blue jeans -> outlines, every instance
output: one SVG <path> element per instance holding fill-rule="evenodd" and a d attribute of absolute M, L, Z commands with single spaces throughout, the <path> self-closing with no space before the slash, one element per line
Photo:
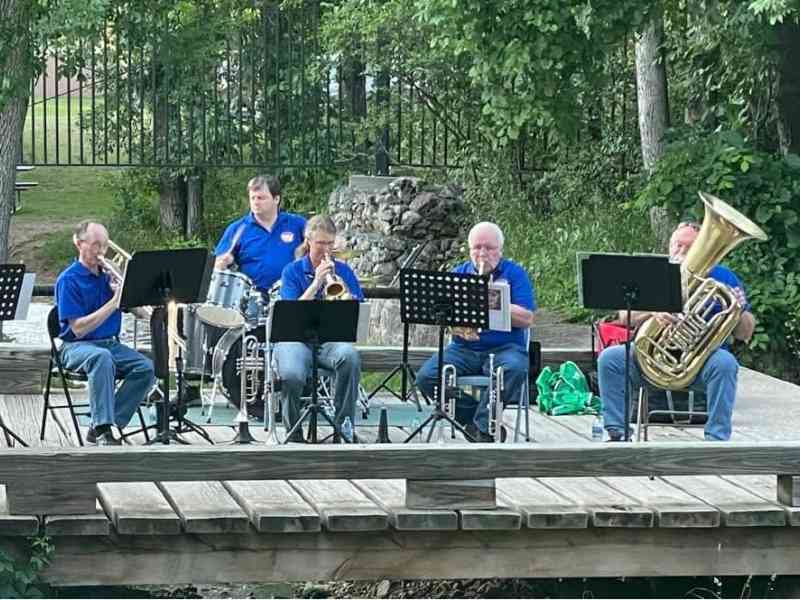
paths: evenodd
<path fill-rule="evenodd" d="M 491 350 L 495 354 L 494 367 L 504 366 L 504 385 L 503 398 L 517 401 L 522 385 L 527 382 L 529 363 L 528 355 L 523 348 L 515 344 L 509 344 Z M 451 343 L 444 349 L 443 364 L 451 364 L 455 367 L 457 376 L 471 376 L 480 375 L 489 376 L 489 351 L 477 352 L 458 344 Z M 479 402 L 465 393 L 456 406 L 457 420 L 466 426 L 468 418 L 485 434 L 488 429 L 488 395 L 482 390 Z M 438 386 L 438 352 L 422 365 L 416 376 L 416 385 L 430 398 L 435 402 L 439 401 L 434 392 L 434 388 Z"/>
<path fill-rule="evenodd" d="M 706 392 L 708 419 L 705 426 L 705 439 L 715 441 L 726 441 L 730 439 L 739 365 L 735 357 L 727 349 L 719 348 L 711 354 L 698 375 L 687 389 Z M 625 345 L 617 345 L 605 349 L 600 355 L 598 361 L 598 382 L 604 409 L 604 424 L 609 433 L 615 436 L 622 434 L 624 429 L 624 412 L 625 402 L 624 395 Z M 633 391 L 637 389 L 644 382 L 631 345 L 630 376 Z M 635 394 L 631 393 L 631 400 L 633 403 Z"/>
<path fill-rule="evenodd" d="M 336 425 L 341 425 L 348 416 L 355 430 L 355 409 L 359 391 L 361 371 L 360 356 L 352 343 L 329 342 L 321 345 L 317 355 L 317 367 L 334 372 L 336 381 L 334 396 Z M 299 342 L 280 342 L 275 345 L 274 356 L 281 383 L 283 405 L 282 409 L 284 425 L 288 431 L 299 420 L 301 408 L 301 396 L 304 388 L 312 373 L 312 352 L 310 346 Z"/>
<path fill-rule="evenodd" d="M 142 401 L 155 382 L 154 369 L 151 360 L 113 338 L 107 338 L 100 340 L 65 342 L 61 350 L 61 359 L 66 369 L 84 372 L 88 378 L 90 405 L 93 426 L 114 424 L 121 428 L 126 426 Z M 117 374 L 123 377 L 123 382 L 115 392 L 115 378 Z"/>

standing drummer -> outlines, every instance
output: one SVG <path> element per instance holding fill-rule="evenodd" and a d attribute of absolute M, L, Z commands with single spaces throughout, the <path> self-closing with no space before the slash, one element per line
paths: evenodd
<path fill-rule="evenodd" d="M 236 263 L 240 271 L 252 279 L 257 289 L 266 293 L 274 283 L 280 279 L 283 268 L 295 259 L 295 251 L 304 239 L 305 219 L 300 215 L 280 210 L 281 186 L 277 176 L 259 175 L 250 180 L 247 185 L 250 207 L 250 213 L 231 223 L 225 230 L 215 249 L 215 269 L 227 269 L 232 263 Z"/>

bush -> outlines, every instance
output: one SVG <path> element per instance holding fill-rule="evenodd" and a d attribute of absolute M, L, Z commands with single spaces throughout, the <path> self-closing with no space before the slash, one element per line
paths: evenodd
<path fill-rule="evenodd" d="M 760 369 L 785 378 L 797 378 L 796 358 L 785 352 L 787 330 L 800 331 L 800 207 L 800 158 L 793 155 L 781 157 L 755 150 L 736 133 L 726 132 L 700 136 L 691 132 L 678 132 L 669 145 L 652 178 L 638 196 L 637 202 L 640 207 L 664 206 L 678 218 L 689 216 L 700 219 L 704 211 L 697 195 L 698 189 L 714 194 L 755 221 L 770 237 L 764 243 L 746 242 L 727 257 L 725 262 L 739 274 L 746 286 L 757 322 L 756 333 L 742 357 L 745 364 L 758 364 Z"/>

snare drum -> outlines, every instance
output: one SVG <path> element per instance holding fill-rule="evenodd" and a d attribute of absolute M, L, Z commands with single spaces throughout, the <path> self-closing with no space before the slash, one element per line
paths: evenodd
<path fill-rule="evenodd" d="M 243 310 L 247 303 L 251 292 L 254 288 L 252 280 L 244 274 L 226 270 L 214 270 L 210 283 L 206 302 L 198 307 L 196 313 L 198 318 L 208 325 L 225 328 L 229 328 L 242 326 L 245 321 Z"/>

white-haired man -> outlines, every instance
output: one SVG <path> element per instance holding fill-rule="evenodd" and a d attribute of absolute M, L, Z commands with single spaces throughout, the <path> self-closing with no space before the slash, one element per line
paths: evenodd
<path fill-rule="evenodd" d="M 483 265 L 483 274 L 491 274 L 493 281 L 506 280 L 510 288 L 511 332 L 488 330 L 479 332 L 461 329 L 454 331 L 453 338 L 444 351 L 443 363 L 454 365 L 458 376 L 489 375 L 489 354 L 495 354 L 494 365 L 504 367 L 504 398 L 516 398 L 522 384 L 527 384 L 529 362 L 526 344 L 526 330 L 530 328 L 537 307 L 533 285 L 525 269 L 516 263 L 503 257 L 504 234 L 495 223 L 481 222 L 472 227 L 468 236 L 470 260 L 455 267 L 452 271 L 458 273 L 477 274 Z M 488 432 L 488 394 L 483 393 L 479 401 L 464 393 L 459 400 L 456 409 L 456 418 L 473 438 L 479 441 L 493 441 Z M 425 394 L 432 398 L 437 381 L 438 353 L 421 367 L 417 374 L 416 383 Z"/>

